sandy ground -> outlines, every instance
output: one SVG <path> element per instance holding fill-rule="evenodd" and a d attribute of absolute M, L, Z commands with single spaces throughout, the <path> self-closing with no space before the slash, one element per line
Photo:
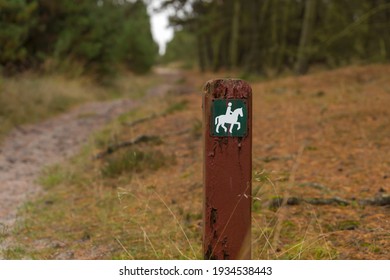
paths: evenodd
<path fill-rule="evenodd" d="M 80 106 L 70 112 L 41 123 L 25 126 L 14 130 L 6 139 L 1 148 L 0 161 L 0 223 L 4 226 L 12 226 L 15 221 L 18 207 L 30 197 L 37 194 L 41 191 L 41 187 L 35 182 L 40 172 L 44 167 L 58 162 L 75 154 L 85 142 L 88 138 L 90 134 L 103 126 L 115 117 L 130 110 L 136 106 L 136 102 L 128 99 L 107 102 L 91 103 Z"/>
<path fill-rule="evenodd" d="M 120 99 L 111 101 L 90 103 L 79 106 L 68 112 L 40 123 L 15 128 L 6 138 L 0 148 L 0 232 L 11 230 L 17 219 L 18 210 L 25 202 L 39 194 L 43 190 L 37 182 L 38 176 L 45 167 L 62 161 L 76 154 L 86 142 L 90 135 L 118 116 L 140 105 L 142 101 L 136 101 L 129 99 Z M 174 82 L 180 77 L 178 72 L 170 71 L 162 68 L 155 71 L 159 75 L 163 77 L 163 83 L 148 90 L 145 99 L 154 96 L 161 96 L 175 87 Z M 0 252 L 6 248 L 11 240 L 5 240 L 0 245 Z"/>

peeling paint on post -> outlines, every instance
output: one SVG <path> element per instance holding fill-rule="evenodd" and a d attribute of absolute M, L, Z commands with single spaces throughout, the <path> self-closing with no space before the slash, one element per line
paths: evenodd
<path fill-rule="evenodd" d="M 204 178 L 203 251 L 205 259 L 251 259 L 251 191 L 252 157 L 252 89 L 245 81 L 233 79 L 215 79 L 207 82 L 204 87 L 203 104 L 204 146 Z"/>

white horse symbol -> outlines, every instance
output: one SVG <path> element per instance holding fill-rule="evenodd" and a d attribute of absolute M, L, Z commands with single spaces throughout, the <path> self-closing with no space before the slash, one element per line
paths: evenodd
<path fill-rule="evenodd" d="M 219 128 L 221 125 L 224 129 L 226 133 L 227 132 L 227 128 L 225 127 L 225 123 L 231 124 L 230 127 L 229 132 L 232 133 L 232 128 L 233 130 L 234 125 L 238 124 L 237 130 L 240 130 L 241 126 L 240 122 L 237 121 L 239 115 L 241 118 L 243 115 L 243 110 L 242 108 L 238 108 L 233 111 L 231 115 L 222 115 L 218 116 L 215 118 L 216 132 L 219 133 Z"/>

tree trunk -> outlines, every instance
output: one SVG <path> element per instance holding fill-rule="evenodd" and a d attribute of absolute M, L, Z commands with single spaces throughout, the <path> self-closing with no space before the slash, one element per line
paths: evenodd
<path fill-rule="evenodd" d="M 233 7 L 233 12 L 232 27 L 231 32 L 232 32 L 231 36 L 230 45 L 230 66 L 235 69 L 238 65 L 238 52 L 239 38 L 240 18 L 240 13 L 241 7 L 240 0 L 234 0 Z"/>
<path fill-rule="evenodd" d="M 216 73 L 219 69 L 221 65 L 221 52 L 223 45 L 222 46 L 223 38 L 224 33 L 217 33 L 210 39 L 213 41 L 212 46 L 213 53 L 212 64 L 212 70 Z"/>
<path fill-rule="evenodd" d="M 282 17 L 282 21 L 280 35 L 280 41 L 277 55 L 274 67 L 275 66 L 277 73 L 280 73 L 284 68 L 284 61 L 287 45 L 288 26 L 289 22 L 288 22 L 290 10 L 290 1 L 286 1 L 283 6 L 282 10 L 283 14 Z"/>
<path fill-rule="evenodd" d="M 262 51 L 263 51 L 261 43 L 261 29 L 264 22 L 266 13 L 269 7 L 270 0 L 267 0 L 263 3 L 257 0 L 251 1 L 252 14 L 251 17 L 251 41 L 249 54 L 246 59 L 246 63 L 245 67 L 246 71 L 250 72 L 254 72 L 262 74 L 264 71 L 264 62 L 262 59 Z"/>
<path fill-rule="evenodd" d="M 295 69 L 296 74 L 301 75 L 307 73 L 309 67 L 310 51 L 313 32 L 313 27 L 315 19 L 316 9 L 316 0 L 305 0 L 305 9 L 303 22 L 301 32 L 296 64 Z"/>
<path fill-rule="evenodd" d="M 206 65 L 205 60 L 206 60 L 205 56 L 206 56 L 205 52 L 204 40 L 202 39 L 202 35 L 197 34 L 197 43 L 198 57 L 198 61 L 199 67 L 202 73 L 203 72 L 206 70 Z"/>

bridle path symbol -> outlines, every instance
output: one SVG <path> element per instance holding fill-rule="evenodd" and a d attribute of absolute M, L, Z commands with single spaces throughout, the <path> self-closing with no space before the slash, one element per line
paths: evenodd
<path fill-rule="evenodd" d="M 242 117 L 243 117 L 243 109 L 242 107 L 234 110 L 231 114 L 231 115 L 226 114 L 224 115 L 220 115 L 215 118 L 216 132 L 219 133 L 219 129 L 221 125 L 225 132 L 227 132 L 227 128 L 225 126 L 226 123 L 231 125 L 230 126 L 229 132 L 232 133 L 234 125 L 237 125 L 237 130 L 240 130 L 241 128 L 241 123 L 237 121 L 239 116 Z"/>

